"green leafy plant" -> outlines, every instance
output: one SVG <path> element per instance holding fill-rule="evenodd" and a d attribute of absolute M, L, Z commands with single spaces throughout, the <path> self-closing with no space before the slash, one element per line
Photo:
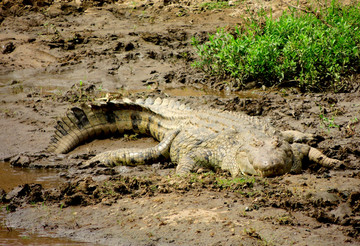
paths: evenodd
<path fill-rule="evenodd" d="M 335 123 L 335 118 L 333 114 L 331 117 L 332 118 L 327 117 L 325 113 L 322 111 L 324 111 L 320 105 L 320 112 L 319 117 L 321 121 L 321 128 L 326 128 L 330 133 L 330 129 L 333 128 L 339 128 L 340 126 Z"/>
<path fill-rule="evenodd" d="M 316 14 L 292 8 L 276 20 L 266 16 L 262 10 L 257 18 L 249 18 L 245 27 L 236 27 L 232 34 L 220 29 L 213 35 L 209 36 L 208 42 L 202 43 L 194 37 L 191 42 L 200 58 L 193 65 L 207 73 L 225 78 L 230 77 L 234 78 L 234 86 L 240 87 L 249 82 L 256 81 L 261 85 L 274 86 L 284 83 L 295 85 L 303 90 L 316 91 L 331 89 L 335 91 L 346 90 L 347 84 L 340 80 L 342 76 L 346 76 L 356 72 L 360 69 L 360 4 L 349 6 L 342 6 L 337 1 L 333 0 L 329 8 L 321 9 Z"/>

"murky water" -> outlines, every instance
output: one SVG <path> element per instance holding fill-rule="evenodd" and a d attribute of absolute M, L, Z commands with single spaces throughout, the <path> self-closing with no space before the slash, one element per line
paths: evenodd
<path fill-rule="evenodd" d="M 19 245 L 47 245 L 58 246 L 63 245 L 70 246 L 89 246 L 94 244 L 75 242 L 65 238 L 54 238 L 43 235 L 37 234 L 32 233 L 25 230 L 15 230 L 6 226 L 6 222 L 4 220 L 4 211 L 0 211 L 0 246 Z"/>
<path fill-rule="evenodd" d="M 9 163 L 0 162 L 0 188 L 1 188 L 8 192 L 14 187 L 28 183 L 37 183 L 41 184 L 45 187 L 48 188 L 57 186 L 61 181 L 57 170 L 33 169 L 11 167 Z M 7 212 L 5 205 L 0 204 L 0 246 L 7 245 L 91 245 L 93 244 L 88 244 L 76 242 L 66 239 L 53 238 L 42 235 L 32 233 L 25 230 L 20 230 L 7 227 L 5 217 Z"/>
<path fill-rule="evenodd" d="M 58 174 L 58 170 L 44 169 L 35 169 L 25 168 L 13 167 L 8 163 L 0 162 L 0 188 L 1 188 L 8 192 L 13 188 L 19 185 L 34 183 L 38 183 L 42 185 L 47 188 L 57 186 L 61 181 Z"/>

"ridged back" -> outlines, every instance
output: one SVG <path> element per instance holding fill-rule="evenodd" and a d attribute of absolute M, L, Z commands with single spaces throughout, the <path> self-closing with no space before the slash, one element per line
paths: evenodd
<path fill-rule="evenodd" d="M 139 99 L 134 102 L 128 99 L 124 99 L 121 101 L 97 102 L 72 108 L 61 118 L 57 122 L 55 133 L 48 148 L 48 151 L 58 153 L 66 153 L 85 141 L 89 141 L 98 138 L 103 138 L 124 133 L 126 131 L 131 131 L 152 136 L 160 142 L 163 138 L 165 133 L 170 130 L 196 127 L 206 134 L 212 132 L 221 132 L 225 130 L 244 131 L 260 132 L 270 135 L 275 134 L 275 129 L 268 123 L 259 119 L 239 113 L 225 112 L 217 110 L 193 110 L 177 101 L 157 98 L 157 99 L 148 98 L 145 100 Z"/>

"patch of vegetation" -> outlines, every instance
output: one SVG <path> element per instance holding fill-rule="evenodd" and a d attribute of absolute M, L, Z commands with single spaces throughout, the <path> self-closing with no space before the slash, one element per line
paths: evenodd
<path fill-rule="evenodd" d="M 220 9 L 228 8 L 233 6 L 236 5 L 235 1 L 231 1 L 234 3 L 232 3 L 228 1 L 216 0 L 212 0 L 211 2 L 207 2 L 200 4 L 200 7 L 203 9 L 209 10 Z"/>
<path fill-rule="evenodd" d="M 139 135 L 138 133 L 133 133 L 135 134 L 124 134 L 124 141 L 133 141 L 138 140 L 140 136 Z"/>
<path fill-rule="evenodd" d="M 200 59 L 193 64 L 207 73 L 225 78 L 230 77 L 234 78 L 234 87 L 243 87 L 246 83 L 256 81 L 259 85 L 276 86 L 285 83 L 298 86 L 304 91 L 321 91 L 330 89 L 336 92 L 347 90 L 348 83 L 340 81 L 341 77 L 346 76 L 359 71 L 360 65 L 360 3 L 349 6 L 342 6 L 338 1 L 333 0 L 328 8 L 308 11 L 296 8 L 291 8 L 275 21 L 272 17 L 266 16 L 264 11 L 260 11 L 258 18 L 249 18 L 245 27 L 241 28 L 236 27 L 233 35 L 221 29 L 214 34 L 209 36 L 209 41 L 203 44 L 195 38 L 192 39 L 192 44 L 195 48 Z"/>
<path fill-rule="evenodd" d="M 326 128 L 329 133 L 330 131 L 330 129 L 333 128 L 339 128 L 340 126 L 335 123 L 335 117 L 333 114 L 330 119 L 327 115 L 325 108 L 324 110 L 320 105 L 320 112 L 319 116 L 321 123 L 321 128 Z M 335 113 L 336 115 L 336 110 Z"/>
<path fill-rule="evenodd" d="M 289 214 L 284 214 L 282 215 L 270 216 L 264 217 L 265 222 L 266 221 L 270 221 L 274 224 L 285 225 L 290 225 L 294 226 L 298 223 L 296 223 L 296 219 L 293 215 Z"/>
<path fill-rule="evenodd" d="M 22 84 L 20 84 L 13 86 L 11 89 L 11 93 L 14 94 L 18 94 L 24 92 L 24 88 Z"/>
<path fill-rule="evenodd" d="M 95 85 L 90 83 L 86 83 L 81 80 L 79 80 L 79 82 L 74 84 L 69 91 L 67 91 L 63 97 L 61 94 L 60 98 L 67 101 L 75 103 L 76 102 L 90 102 L 97 98 L 101 97 L 104 93 L 102 90 L 101 84 L 97 89 Z"/>
<path fill-rule="evenodd" d="M 207 172 L 202 174 L 192 173 L 188 174 L 186 178 L 182 177 L 179 182 L 175 182 L 175 188 L 178 189 L 190 190 L 191 188 L 200 187 L 205 188 L 205 187 L 219 191 L 224 190 L 238 193 L 246 197 L 252 197 L 257 195 L 258 191 L 253 189 L 255 182 L 259 183 L 261 181 L 252 176 L 231 177 L 229 173 L 224 172 L 222 173 Z"/>
<path fill-rule="evenodd" d="M 354 117 L 354 118 L 350 120 L 350 121 L 345 128 L 345 130 L 347 137 L 350 137 L 355 135 L 356 133 L 356 125 L 359 125 L 360 122 L 358 118 L 356 117 Z"/>
<path fill-rule="evenodd" d="M 246 229 L 246 227 L 244 230 L 245 234 L 249 236 L 250 237 L 257 238 L 255 239 L 263 240 L 262 236 L 253 228 Z"/>
<path fill-rule="evenodd" d="M 255 182 L 255 178 L 250 176 L 245 176 L 241 177 L 238 177 L 230 179 L 226 178 L 217 177 L 216 179 L 216 183 L 219 187 L 223 188 L 240 189 L 244 188 L 244 186 L 247 187 L 253 187 L 253 185 Z"/>

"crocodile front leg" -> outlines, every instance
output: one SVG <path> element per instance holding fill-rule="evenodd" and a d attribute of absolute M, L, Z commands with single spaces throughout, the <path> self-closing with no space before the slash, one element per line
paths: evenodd
<path fill-rule="evenodd" d="M 157 145 L 153 147 L 144 149 L 119 149 L 111 151 L 104 152 L 97 155 L 86 163 L 84 165 L 90 165 L 94 163 L 102 163 L 108 166 L 124 165 L 133 166 L 146 164 L 153 163 L 159 161 L 161 157 L 168 159 L 169 157 L 169 149 L 173 140 L 179 132 L 179 130 L 175 130 L 166 134 L 163 140 Z"/>
<path fill-rule="evenodd" d="M 181 175 L 183 175 L 191 172 L 200 167 L 213 170 L 214 169 L 218 166 L 219 166 L 219 161 L 217 161 L 214 154 L 211 150 L 201 149 L 196 149 L 191 151 L 191 153 L 185 153 L 179 157 L 178 164 L 176 170 L 176 174 Z"/>
<path fill-rule="evenodd" d="M 306 156 L 309 160 L 319 164 L 327 168 L 332 168 L 341 163 L 343 163 L 341 161 L 327 157 L 317 149 L 304 144 L 294 143 L 291 145 L 293 152 L 293 165 L 291 171 L 292 172 L 296 173 L 300 173 L 302 170 L 302 161 Z"/>

